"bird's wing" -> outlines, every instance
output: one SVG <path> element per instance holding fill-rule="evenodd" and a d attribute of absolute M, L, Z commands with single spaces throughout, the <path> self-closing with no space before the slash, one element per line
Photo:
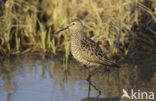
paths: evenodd
<path fill-rule="evenodd" d="M 81 41 L 82 52 L 81 53 L 82 58 L 83 58 L 88 61 L 91 62 L 92 62 L 105 65 L 111 65 L 112 63 L 106 56 L 103 52 L 102 50 L 97 43 L 90 39 L 85 39 Z"/>

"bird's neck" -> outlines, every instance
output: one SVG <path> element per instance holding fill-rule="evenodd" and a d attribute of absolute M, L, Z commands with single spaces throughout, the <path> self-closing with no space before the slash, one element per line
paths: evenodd
<path fill-rule="evenodd" d="M 81 40 L 86 38 L 86 36 L 83 30 L 74 30 L 73 32 L 72 30 L 71 40 L 76 39 L 77 40 Z"/>

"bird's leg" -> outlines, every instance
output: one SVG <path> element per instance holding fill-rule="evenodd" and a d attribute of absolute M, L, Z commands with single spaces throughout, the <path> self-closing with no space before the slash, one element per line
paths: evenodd
<path fill-rule="evenodd" d="M 96 90 L 100 93 L 97 95 L 97 97 L 98 99 L 101 94 L 101 90 L 98 89 L 95 85 L 91 83 L 90 85 Z"/>
<path fill-rule="evenodd" d="M 91 90 L 91 75 L 89 74 L 88 78 L 85 80 L 87 80 L 89 84 L 88 89 L 88 98 L 89 98 Z"/>
<path fill-rule="evenodd" d="M 101 90 L 98 89 L 91 81 L 91 75 L 90 75 L 87 80 L 89 82 L 88 91 L 88 98 L 89 98 L 91 90 L 91 86 L 96 90 L 100 93 L 97 95 L 97 97 L 98 99 L 101 94 Z"/>
<path fill-rule="evenodd" d="M 85 69 L 90 69 L 85 65 L 84 64 L 80 66 L 80 71 L 84 70 Z"/>
<path fill-rule="evenodd" d="M 101 90 L 100 90 L 91 82 L 91 78 L 93 75 L 92 73 L 91 75 L 89 70 L 89 74 L 89 75 L 87 79 L 85 80 L 87 80 L 89 84 L 88 89 L 88 98 L 89 98 L 91 90 L 91 86 L 96 90 L 100 93 L 97 95 L 97 99 L 101 94 Z"/>

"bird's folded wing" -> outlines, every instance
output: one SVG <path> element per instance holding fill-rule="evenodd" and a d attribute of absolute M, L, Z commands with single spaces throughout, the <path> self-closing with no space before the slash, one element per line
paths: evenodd
<path fill-rule="evenodd" d="M 82 46 L 81 50 L 81 54 L 82 58 L 88 61 L 89 62 L 100 64 L 110 66 L 117 67 L 121 67 L 119 65 L 113 62 L 107 58 L 105 54 L 104 54 L 102 50 L 97 43 L 96 44 L 93 40 L 89 39 L 84 39 L 86 40 L 82 40 L 81 43 L 81 48 Z"/>
<path fill-rule="evenodd" d="M 90 39 L 85 40 L 87 39 L 81 41 L 81 54 L 82 58 L 90 62 L 95 62 L 96 63 L 103 64 L 105 60 L 107 63 L 108 59 L 107 58 L 100 47 L 99 46 L 99 45 L 92 40 Z"/>

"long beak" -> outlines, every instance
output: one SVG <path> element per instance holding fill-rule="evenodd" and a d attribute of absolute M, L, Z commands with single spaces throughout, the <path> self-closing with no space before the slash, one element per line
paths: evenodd
<path fill-rule="evenodd" d="M 69 26 L 66 27 L 60 30 L 55 32 L 55 34 L 59 34 L 58 33 L 67 29 L 69 29 Z"/>

